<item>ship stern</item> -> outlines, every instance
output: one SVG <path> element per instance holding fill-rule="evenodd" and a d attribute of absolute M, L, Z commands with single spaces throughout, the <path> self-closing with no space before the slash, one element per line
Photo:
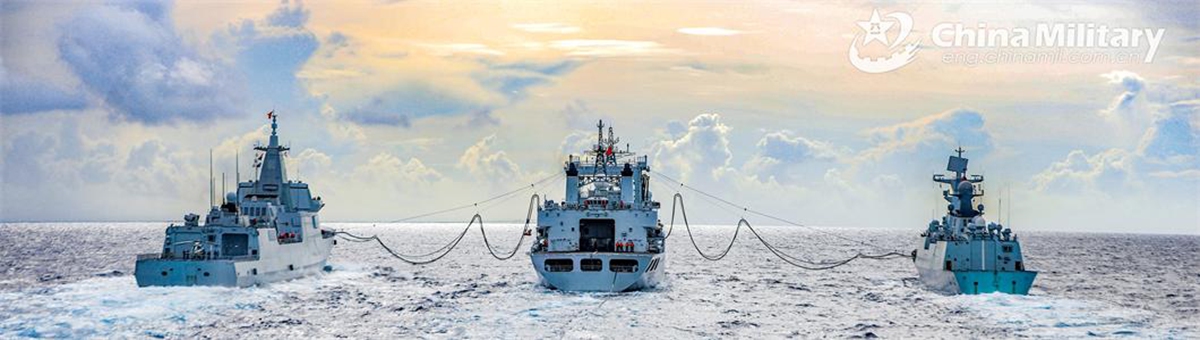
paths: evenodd
<path fill-rule="evenodd" d="M 139 287 L 160 286 L 211 286 L 240 287 L 235 265 L 233 261 L 225 260 L 215 260 L 199 261 L 175 259 L 164 259 L 155 254 L 139 255 L 135 268 L 135 277 Z"/>
<path fill-rule="evenodd" d="M 536 252 L 531 254 L 531 261 L 541 279 L 541 283 L 549 288 L 567 291 L 594 292 L 622 292 L 653 288 L 659 284 L 663 276 L 665 258 L 665 254 L 639 253 L 572 253 Z"/>

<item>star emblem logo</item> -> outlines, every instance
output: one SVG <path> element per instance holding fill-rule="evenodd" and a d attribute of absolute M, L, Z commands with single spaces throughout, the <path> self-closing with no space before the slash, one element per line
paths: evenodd
<path fill-rule="evenodd" d="M 886 32 L 895 24 L 890 21 L 882 21 L 877 9 L 873 11 L 873 12 L 869 21 L 860 21 L 856 23 L 866 32 L 863 43 L 864 46 L 872 42 L 877 40 L 887 47 L 888 43 Z"/>
<path fill-rule="evenodd" d="M 849 47 L 848 57 L 852 65 L 859 70 L 868 73 L 883 73 L 893 71 L 910 63 L 915 60 L 916 54 L 920 47 L 920 39 L 908 40 L 914 26 L 913 18 L 905 12 L 893 12 L 883 15 L 875 8 L 868 21 L 858 21 L 857 24 L 864 32 L 856 34 Z M 875 56 L 862 56 L 858 48 L 870 45 L 874 40 L 887 47 L 886 54 L 875 51 L 870 52 Z M 898 26 L 899 31 L 893 39 L 889 39 L 888 32 L 894 26 Z"/>

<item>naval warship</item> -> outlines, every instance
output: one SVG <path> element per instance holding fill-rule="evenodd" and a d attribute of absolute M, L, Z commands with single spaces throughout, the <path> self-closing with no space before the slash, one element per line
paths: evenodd
<path fill-rule="evenodd" d="M 931 289 L 951 294 L 975 294 L 999 292 L 1013 294 L 1027 294 L 1038 272 L 1026 270 L 1017 236 L 1009 229 L 1000 224 L 987 222 L 984 218 L 984 206 L 973 204 L 974 198 L 983 196 L 983 190 L 976 185 L 984 181 L 983 175 L 967 175 L 967 159 L 961 156 L 964 150 L 958 148 L 956 156 L 950 156 L 946 170 L 954 173 L 952 178 L 939 173 L 933 176 L 933 181 L 949 185 L 951 189 L 943 191 L 943 198 L 949 203 L 947 212 L 940 221 L 936 220 L 931 221 L 913 255 L 921 282 Z"/>
<path fill-rule="evenodd" d="M 197 214 L 187 214 L 182 225 L 167 226 L 165 240 L 160 252 L 138 255 L 134 272 L 138 286 L 218 286 L 241 287 L 297 278 L 326 269 L 326 262 L 334 242 L 335 231 L 321 228 L 318 213 L 325 206 L 320 197 L 312 197 L 307 183 L 288 180 L 282 157 L 289 148 L 279 144 L 277 117 L 273 112 L 267 115 L 272 121 L 268 146 L 255 146 L 257 155 L 255 166 L 259 170 L 257 179 L 238 183 L 236 191 L 227 194 L 222 205 L 213 205 L 202 223 Z"/>
<path fill-rule="evenodd" d="M 665 267 L 665 238 L 658 217 L 659 202 L 653 201 L 649 186 L 649 169 L 647 157 L 634 155 L 627 150 L 619 150 L 611 126 L 606 137 L 602 120 L 598 125 L 598 136 L 594 149 L 585 151 L 579 158 L 570 155 L 564 168 L 566 179 L 564 202 L 548 200 L 538 207 L 537 237 L 530 251 L 532 263 L 545 286 L 566 291 L 586 291 L 621 292 L 654 287 L 661 281 Z"/>

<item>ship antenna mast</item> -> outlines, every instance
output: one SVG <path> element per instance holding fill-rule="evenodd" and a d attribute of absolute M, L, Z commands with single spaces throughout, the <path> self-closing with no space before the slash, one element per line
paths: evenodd
<path fill-rule="evenodd" d="M 605 163 L 604 160 L 604 135 L 603 131 L 604 125 L 602 120 L 599 120 L 597 127 L 598 129 L 597 141 L 596 150 L 596 164 L 593 168 L 593 175 L 598 174 L 601 170 L 601 165 Z M 604 167 L 604 172 L 607 176 L 607 167 Z"/>
<path fill-rule="evenodd" d="M 214 205 L 213 193 L 215 184 L 214 185 L 213 170 L 213 152 L 210 147 L 210 155 L 209 160 L 210 166 L 209 177 L 210 181 L 209 200 L 210 208 Z"/>

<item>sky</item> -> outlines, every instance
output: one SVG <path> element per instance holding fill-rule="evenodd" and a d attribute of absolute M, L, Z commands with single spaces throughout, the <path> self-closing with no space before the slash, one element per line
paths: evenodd
<path fill-rule="evenodd" d="M 818 226 L 920 229 L 946 210 L 940 189 L 929 177 L 943 170 L 952 149 L 965 148 L 972 172 L 985 175 L 985 212 L 1016 230 L 1200 234 L 1200 7 L 1194 2 L 852 2 L 551 2 L 311 1 L 45 2 L 0 0 L 0 221 L 168 221 L 208 209 L 208 150 L 213 151 L 218 183 L 223 172 L 231 188 L 236 177 L 249 178 L 251 147 L 269 134 L 266 111 L 279 113 L 281 140 L 290 145 L 289 175 L 311 184 L 327 205 L 321 214 L 326 221 L 388 221 L 476 201 L 559 173 L 567 156 L 589 147 L 598 120 L 605 120 L 634 152 L 648 157 L 653 170 L 750 208 Z M 979 40 L 1046 23 L 1105 30 L 1113 46 L 1020 46 L 1005 37 L 1003 46 L 982 47 L 941 43 L 981 32 Z M 714 205 L 684 190 L 693 222 L 733 224 L 743 213 Z M 491 220 L 515 220 L 524 215 L 526 200 L 514 199 L 483 212 Z M 878 64 L 906 51 L 912 59 L 886 72 L 868 72 L 852 59 Z M 676 188 L 660 181 L 652 187 L 665 217 Z M 1013 53 L 1071 56 L 1047 61 L 983 59 Z M 562 200 L 564 187 L 559 180 L 538 190 L 549 199 Z M 1122 40 L 1111 38 L 1122 28 L 1152 33 Z M 473 211 L 428 218 L 439 221 L 466 221 Z M 934 34 L 956 24 L 971 31 Z"/>

